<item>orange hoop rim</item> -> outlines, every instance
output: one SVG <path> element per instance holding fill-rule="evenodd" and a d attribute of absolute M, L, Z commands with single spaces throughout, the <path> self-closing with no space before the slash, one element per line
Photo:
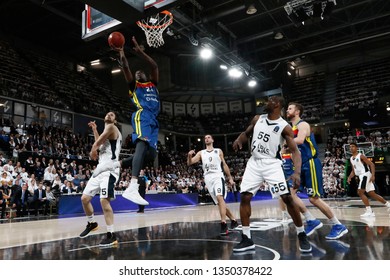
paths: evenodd
<path fill-rule="evenodd" d="M 166 10 L 159 12 L 161 13 L 169 16 L 170 18 L 167 22 L 161 25 L 150 26 L 150 25 L 142 23 L 141 21 L 137 21 L 136 24 L 141 27 L 143 27 L 147 29 L 160 29 L 164 28 L 169 25 L 172 24 L 173 20 L 173 16 L 172 13 Z"/>

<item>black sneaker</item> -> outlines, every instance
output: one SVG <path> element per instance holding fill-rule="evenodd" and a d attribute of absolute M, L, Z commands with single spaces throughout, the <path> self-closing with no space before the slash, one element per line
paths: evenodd
<path fill-rule="evenodd" d="M 220 235 L 224 236 L 228 235 L 228 228 L 226 223 L 225 222 L 221 222 L 221 228 Z"/>
<path fill-rule="evenodd" d="M 232 220 L 231 223 L 231 229 L 236 229 L 234 228 L 238 227 L 238 222 L 236 220 Z"/>
<path fill-rule="evenodd" d="M 96 222 L 91 222 L 93 223 L 88 222 L 88 223 L 85 230 L 79 235 L 80 238 L 84 238 L 92 231 L 94 231 L 98 229 L 98 223 Z"/>
<path fill-rule="evenodd" d="M 241 252 L 249 250 L 251 250 L 255 249 L 255 245 L 254 245 L 253 241 L 244 234 L 242 234 L 242 239 L 240 243 L 233 248 L 233 252 Z"/>
<path fill-rule="evenodd" d="M 119 245 L 117 244 L 119 243 L 116 237 L 115 233 L 107 232 L 107 234 L 105 238 L 100 242 L 99 246 L 104 247 Z"/>
<path fill-rule="evenodd" d="M 304 232 L 302 232 L 298 234 L 299 244 L 299 250 L 302 252 L 306 252 L 304 253 L 310 252 L 312 251 L 312 247 L 310 243 L 308 242 L 306 233 Z"/>

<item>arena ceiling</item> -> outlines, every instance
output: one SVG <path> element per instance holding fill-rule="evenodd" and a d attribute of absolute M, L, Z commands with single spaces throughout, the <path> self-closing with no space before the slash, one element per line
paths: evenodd
<path fill-rule="evenodd" d="M 257 12 L 251 15 L 247 14 L 244 0 L 177 0 L 167 6 L 174 16 L 174 21 L 171 26 L 172 36 L 164 34 L 165 45 L 157 49 L 148 48 L 149 53 L 163 54 L 172 58 L 185 57 L 189 58 L 197 56 L 200 45 L 209 45 L 214 51 L 220 63 L 239 66 L 262 83 L 272 83 L 279 68 L 287 63 L 294 61 L 298 66 L 303 63 L 320 64 L 330 59 L 358 53 L 366 53 L 376 49 L 387 51 L 390 41 L 390 0 L 336 0 L 337 4 L 328 18 L 298 26 L 290 20 L 284 7 L 288 1 L 284 0 L 263 0 L 249 1 L 255 4 Z M 106 42 L 107 35 L 88 41 L 81 40 L 81 14 L 86 2 L 102 9 L 103 12 L 124 22 L 118 29 L 126 34 L 134 35 L 138 38 L 145 38 L 143 33 L 134 22 L 145 15 L 133 9 L 127 10 L 114 8 L 123 0 L 81 0 L 5 0 L 0 3 L 0 28 L 4 36 L 17 36 L 44 46 L 85 63 L 96 58 L 109 57 L 111 52 Z M 198 46 L 194 46 L 194 41 L 198 41 Z M 130 45 L 127 53 L 132 51 Z"/>

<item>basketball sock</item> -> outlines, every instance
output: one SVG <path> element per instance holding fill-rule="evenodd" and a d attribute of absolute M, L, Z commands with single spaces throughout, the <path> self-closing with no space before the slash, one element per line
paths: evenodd
<path fill-rule="evenodd" d="M 372 212 L 372 210 L 370 206 L 366 206 L 366 211 L 371 212 Z"/>
<path fill-rule="evenodd" d="M 107 232 L 109 232 L 113 233 L 114 231 L 114 225 L 113 224 L 111 225 L 107 225 Z"/>
<path fill-rule="evenodd" d="M 91 216 L 87 216 L 87 219 L 89 223 L 94 223 L 95 222 L 94 215 L 93 213 Z"/>
<path fill-rule="evenodd" d="M 390 208 L 390 202 L 387 201 L 385 204 L 385 206 Z"/>
<path fill-rule="evenodd" d="M 297 235 L 302 232 L 304 232 L 304 226 L 299 226 L 301 227 L 296 226 Z"/>
<path fill-rule="evenodd" d="M 329 220 L 333 225 L 340 224 L 341 224 L 337 217 L 333 216 L 335 217 L 333 217 L 330 219 Z"/>
<path fill-rule="evenodd" d="M 251 237 L 250 227 L 248 226 L 242 226 L 242 233 L 248 237 L 248 238 L 252 238 Z"/>
<path fill-rule="evenodd" d="M 307 211 L 303 213 L 304 216 L 307 221 L 315 220 L 315 217 L 309 212 L 311 211 Z"/>

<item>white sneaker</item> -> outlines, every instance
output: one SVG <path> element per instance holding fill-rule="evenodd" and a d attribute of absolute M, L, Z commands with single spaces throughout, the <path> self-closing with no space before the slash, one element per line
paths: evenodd
<path fill-rule="evenodd" d="M 122 197 L 123 197 L 139 205 L 149 205 L 149 204 L 146 200 L 141 197 L 138 191 L 139 184 L 130 183 L 130 184 L 127 189 L 126 189 L 122 195 Z"/>
<path fill-rule="evenodd" d="M 363 214 L 359 216 L 363 218 L 368 217 L 375 217 L 375 213 L 372 211 L 367 211 Z"/>

